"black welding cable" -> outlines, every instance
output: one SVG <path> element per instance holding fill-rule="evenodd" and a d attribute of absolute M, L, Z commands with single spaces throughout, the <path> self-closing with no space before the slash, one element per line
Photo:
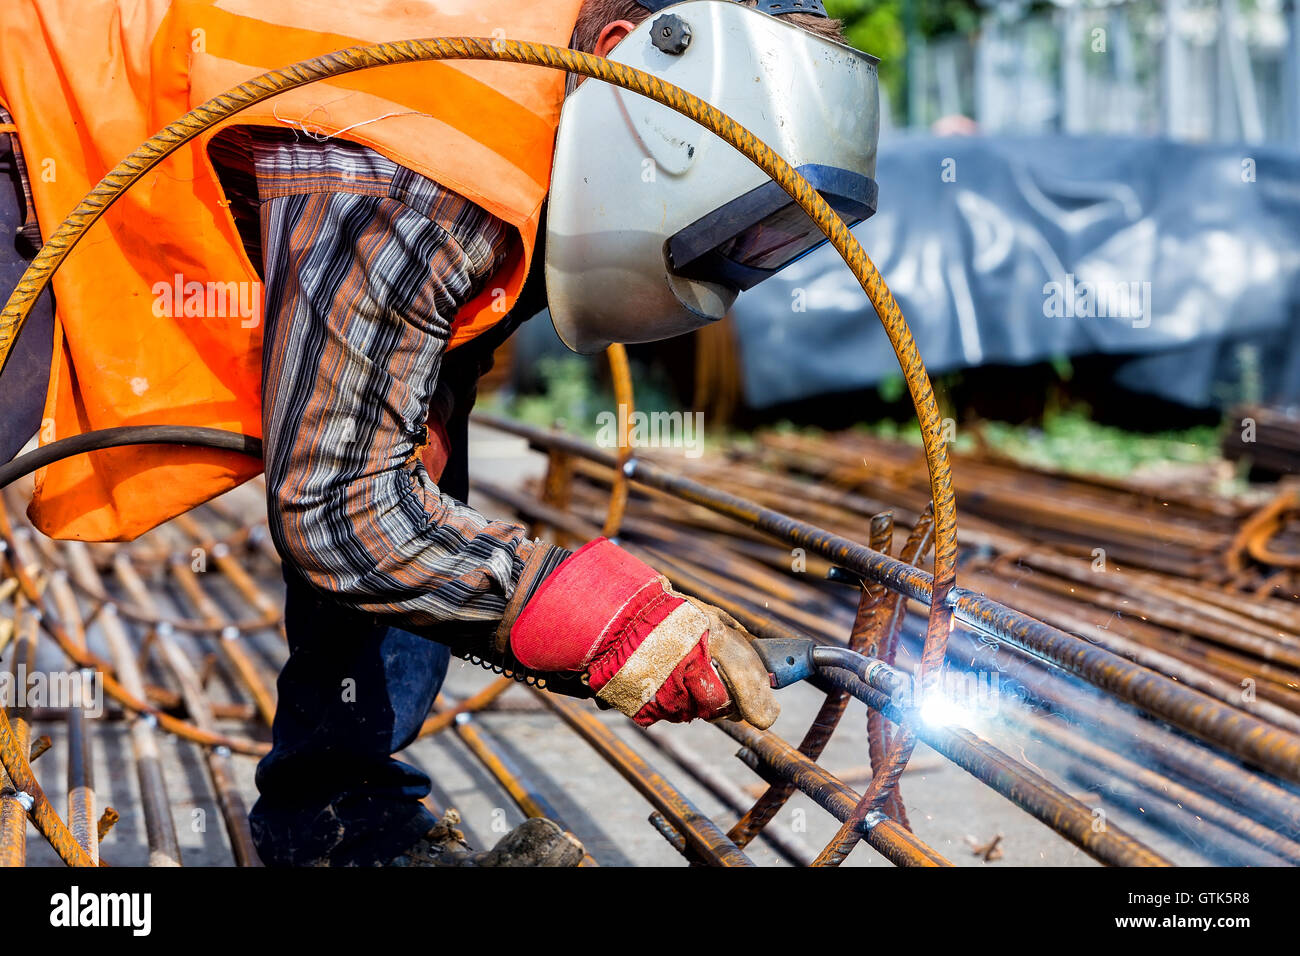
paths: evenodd
<path fill-rule="evenodd" d="M 262 457 L 262 444 L 260 439 L 234 432 L 211 428 L 177 425 L 149 425 L 117 427 L 93 431 L 52 442 L 17 457 L 0 468 L 0 488 L 55 461 L 96 450 L 139 444 L 158 444 L 189 445 L 236 452 L 256 458 Z"/>

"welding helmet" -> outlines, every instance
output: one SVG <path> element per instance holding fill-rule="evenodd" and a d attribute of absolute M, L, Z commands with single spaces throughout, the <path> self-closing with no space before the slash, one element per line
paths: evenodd
<path fill-rule="evenodd" d="M 591 354 L 611 344 L 654 341 L 697 329 L 724 316 L 740 292 L 769 277 L 825 240 L 820 230 L 781 188 L 739 151 L 690 119 L 642 95 L 590 79 L 566 97 L 559 123 L 546 222 L 545 275 L 550 314 L 560 337 L 571 350 Z M 744 126 L 796 168 L 850 225 L 875 213 L 877 189 L 874 178 L 879 119 L 877 59 L 784 22 L 780 13 L 807 12 L 826 16 L 820 0 L 760 0 L 755 8 L 730 0 L 640 1 L 654 12 L 612 50 L 609 59 L 638 68 L 697 95 Z"/>

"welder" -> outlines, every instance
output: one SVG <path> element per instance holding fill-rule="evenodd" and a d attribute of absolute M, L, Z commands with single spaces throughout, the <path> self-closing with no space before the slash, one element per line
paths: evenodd
<path fill-rule="evenodd" d="M 474 852 L 422 805 L 431 779 L 392 755 L 416 739 L 455 653 L 521 672 L 570 681 L 640 723 L 731 718 L 767 728 L 779 713 L 765 668 L 734 618 L 686 595 L 609 539 L 570 552 L 468 508 L 467 415 L 495 347 L 545 304 L 562 340 L 579 352 L 679 335 L 722 317 L 737 295 L 813 248 L 823 237 L 786 194 L 721 141 L 653 101 L 596 81 L 577 82 L 556 71 L 498 63 L 434 62 L 360 72 L 295 90 L 245 110 L 135 189 L 121 214 L 97 228 L 55 279 L 57 314 L 46 348 L 28 346 L 0 380 L 9 425 L 0 452 L 7 461 L 41 422 L 41 441 L 141 421 L 213 426 L 262 436 L 270 533 L 284 566 L 289 657 L 280 675 L 271 751 L 259 764 L 250 828 L 267 865 L 576 865 L 582 846 L 547 820 L 529 820 L 488 851 Z M 850 223 L 875 211 L 875 61 L 845 46 L 819 0 L 485 0 L 479 3 L 324 4 L 300 0 L 15 0 L 0 27 L 0 95 L 17 131 L 39 220 L 54 221 L 147 134 L 202 101 L 270 68 L 361 43 L 424 36 L 493 36 L 548 42 L 626 62 L 698 94 L 752 129 L 795 165 Z M 258 473 L 259 463 L 218 451 L 176 447 L 103 451 L 54 464 L 39 474 L 29 516 L 48 535 L 98 540 L 129 539 Z M 213 306 L 213 286 L 232 294 L 243 282 L 258 290 L 261 314 Z M 33 368 L 49 384 L 42 408 L 12 382 L 32 380 Z"/>

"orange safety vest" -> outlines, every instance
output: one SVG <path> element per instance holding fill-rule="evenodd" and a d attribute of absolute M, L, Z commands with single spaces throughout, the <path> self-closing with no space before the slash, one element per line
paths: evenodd
<path fill-rule="evenodd" d="M 263 72 L 351 46 L 412 38 L 465 35 L 568 44 L 582 0 L 431 0 L 427 2 L 343 3 L 319 0 L 5 0 L 0 23 L 0 99 L 14 116 L 46 236 L 105 173 L 154 132 L 211 97 Z M 53 279 L 58 315 L 41 443 L 97 429 L 126 425 L 186 424 L 261 436 L 261 289 L 238 235 L 206 147 L 215 130 L 189 143 L 131 188 L 88 232 Z M 501 321 L 516 298 L 527 274 L 545 196 L 565 79 L 562 71 L 499 62 L 440 61 L 368 69 L 298 88 L 237 114 L 231 123 L 301 126 L 361 143 L 471 199 L 516 229 L 522 241 L 493 284 L 461 309 L 453 325 L 453 348 Z M 77 456 L 39 471 L 29 516 L 52 537 L 126 541 L 256 475 L 262 464 L 239 454 L 174 446 L 138 446 Z"/>

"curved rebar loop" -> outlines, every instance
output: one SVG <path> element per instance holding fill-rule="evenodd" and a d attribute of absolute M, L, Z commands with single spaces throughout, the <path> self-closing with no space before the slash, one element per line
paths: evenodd
<path fill-rule="evenodd" d="M 889 619 L 876 634 L 880 637 L 880 644 L 868 644 L 863 652 L 870 656 L 876 656 L 891 666 L 895 663 L 905 609 L 901 593 L 890 591 L 883 598 L 882 613 Z M 922 562 L 932 542 L 933 516 L 928 506 L 919 516 L 905 543 L 899 559 L 915 567 Z M 868 733 L 869 755 L 872 768 L 880 766 L 892 737 L 891 725 L 879 711 L 868 709 Z M 897 789 L 885 810 L 906 827 L 911 829 Z"/>
<path fill-rule="evenodd" d="M 772 783 L 754 804 L 732 827 L 727 835 L 743 848 L 753 841 L 798 789 L 790 781 Z M 828 692 L 798 746 L 798 752 L 814 762 L 820 757 L 841 720 L 851 695 L 843 691 Z M 848 643 L 849 650 L 861 651 L 871 642 L 873 633 L 884 623 L 879 616 L 880 606 L 888 591 L 882 586 L 863 581 L 853 628 Z M 868 544 L 873 549 L 888 554 L 893 532 L 892 514 L 878 514 L 871 519 Z M 873 756 L 871 766 L 879 766 L 878 760 Z"/>
<path fill-rule="evenodd" d="M 603 536 L 614 540 L 618 536 L 626 510 L 629 492 L 629 480 L 624 467 L 632 455 L 630 440 L 629 422 L 634 411 L 633 389 L 629 362 L 625 346 L 621 343 L 613 343 L 606 350 L 609 361 L 614 390 L 618 431 L 617 468 L 613 480 L 607 514 L 602 530 Z"/>
<path fill-rule="evenodd" d="M 433 60 L 490 60 L 548 67 L 597 79 L 646 96 L 694 120 L 744 154 L 778 184 L 805 211 L 849 265 L 872 304 L 896 354 L 918 416 L 936 519 L 936 542 L 932 594 L 920 674 L 922 695 L 935 688 L 951 622 L 950 593 L 954 587 L 957 551 L 955 498 L 937 401 L 914 340 L 898 306 L 881 275 L 844 222 L 792 166 L 738 123 L 697 97 L 636 68 L 565 48 L 516 40 L 458 37 L 408 40 L 349 48 L 262 74 L 203 103 L 150 138 L 104 176 L 51 235 L 19 281 L 0 314 L 0 372 L 7 364 L 13 344 L 34 304 L 56 270 L 94 222 L 134 183 L 192 138 L 250 106 L 311 82 L 374 67 Z M 905 730 L 897 736 L 867 791 L 876 806 L 887 797 L 911 754 L 913 739 Z M 32 818 L 66 862 L 84 862 L 85 855 L 41 794 L 33 807 Z M 7 721 L 0 721 L 0 760 L 12 776 L 33 779 Z"/>
<path fill-rule="evenodd" d="M 910 825 L 896 784 L 892 793 L 878 803 L 865 792 L 852 813 L 832 839 L 813 862 L 813 866 L 839 866 L 862 838 L 862 827 L 869 813 L 878 806 L 910 831 Z M 904 610 L 900 593 L 888 590 L 874 610 L 880 622 L 862 648 L 864 654 L 878 658 L 890 665 L 894 664 Z M 889 723 L 882 712 L 868 707 L 868 735 L 869 755 L 873 772 L 873 782 L 893 740 Z M 928 549 L 934 524 L 929 509 L 922 511 L 904 546 L 899 559 L 912 566 L 920 563 Z"/>

